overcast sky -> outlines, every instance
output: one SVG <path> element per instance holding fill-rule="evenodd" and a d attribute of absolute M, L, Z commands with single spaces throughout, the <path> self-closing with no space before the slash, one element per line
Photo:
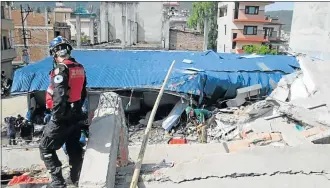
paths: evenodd
<path fill-rule="evenodd" d="M 274 3 L 266 6 L 266 11 L 270 11 L 283 10 L 293 10 L 293 2 L 276 2 Z"/>

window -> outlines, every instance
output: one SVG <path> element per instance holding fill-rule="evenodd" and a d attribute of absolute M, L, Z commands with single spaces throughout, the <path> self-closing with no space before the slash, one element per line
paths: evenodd
<path fill-rule="evenodd" d="M 268 28 L 268 31 L 269 35 L 267 36 L 271 37 L 272 37 L 272 36 L 274 29 L 275 28 Z"/>
<path fill-rule="evenodd" d="M 259 11 L 259 6 L 246 6 L 245 9 L 245 14 L 257 15 Z"/>
<path fill-rule="evenodd" d="M 1 6 L 1 19 L 5 19 L 5 15 L 4 6 Z"/>
<path fill-rule="evenodd" d="M 244 29 L 243 34 L 246 35 L 257 35 L 257 26 L 244 26 Z"/>
<path fill-rule="evenodd" d="M 226 25 L 224 25 L 224 33 L 226 36 Z"/>
<path fill-rule="evenodd" d="M 274 30 L 274 28 L 270 27 L 264 27 L 263 30 L 264 28 L 265 36 L 272 37 Z"/>
<path fill-rule="evenodd" d="M 9 49 L 8 46 L 8 41 L 7 43 L 8 40 L 6 36 L 3 36 L 2 40 L 3 38 L 3 50 L 5 50 Z"/>
<path fill-rule="evenodd" d="M 234 15 L 234 19 L 238 19 L 239 7 L 239 2 L 235 2 L 235 8 Z"/>
<path fill-rule="evenodd" d="M 236 49 L 237 42 L 236 44 L 236 42 L 232 42 L 232 49 Z"/>
<path fill-rule="evenodd" d="M 219 8 L 219 17 L 222 17 L 227 16 L 227 7 L 221 7 L 223 8 Z"/>

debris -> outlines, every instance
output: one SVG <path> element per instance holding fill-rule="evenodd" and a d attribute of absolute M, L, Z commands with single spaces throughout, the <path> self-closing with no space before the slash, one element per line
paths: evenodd
<path fill-rule="evenodd" d="M 237 97 L 235 98 L 245 98 L 255 96 L 259 94 L 261 88 L 262 88 L 261 84 L 256 84 L 251 86 L 238 89 L 237 90 Z"/>
<path fill-rule="evenodd" d="M 184 63 L 191 64 L 193 61 L 189 59 L 184 59 L 182 62 Z"/>
<path fill-rule="evenodd" d="M 283 114 L 277 114 L 263 118 L 266 120 L 270 120 L 276 118 L 281 117 L 286 114 L 281 113 Z M 306 108 L 309 110 L 311 110 L 321 107 L 326 106 L 326 104 L 320 104 L 322 105 L 318 105 Z M 294 106 L 292 104 L 289 106 Z"/>
<path fill-rule="evenodd" d="M 235 98 L 233 99 L 228 100 L 226 103 L 228 107 L 237 107 L 242 105 L 247 101 L 244 99 L 254 96 L 258 95 L 260 92 L 261 86 L 260 84 L 256 84 L 251 86 L 238 89 L 237 90 L 237 94 Z"/>
<path fill-rule="evenodd" d="M 172 144 L 187 144 L 187 140 L 183 138 L 171 138 L 169 142 L 167 143 Z"/>
<path fill-rule="evenodd" d="M 178 124 L 179 120 L 181 116 L 181 115 L 184 111 L 188 105 L 188 102 L 183 100 L 179 100 L 174 107 L 170 113 L 164 121 L 163 120 L 162 127 L 167 131 L 169 131 Z"/>
<path fill-rule="evenodd" d="M 233 113 L 239 109 L 240 108 L 234 107 L 230 107 L 222 109 L 221 109 L 218 111 L 225 113 Z"/>
<path fill-rule="evenodd" d="M 283 105 L 279 107 L 279 112 L 286 115 L 288 117 L 302 123 L 313 127 L 317 126 L 322 127 L 330 127 L 330 119 L 328 119 L 328 114 L 326 114 L 316 113 L 311 110 L 304 108 L 296 106 L 290 105 Z"/>
<path fill-rule="evenodd" d="M 22 175 L 20 176 L 14 176 L 13 179 L 7 184 L 10 186 L 22 184 L 40 184 L 47 185 L 45 184 L 49 183 L 49 178 L 33 178 L 28 175 Z"/>

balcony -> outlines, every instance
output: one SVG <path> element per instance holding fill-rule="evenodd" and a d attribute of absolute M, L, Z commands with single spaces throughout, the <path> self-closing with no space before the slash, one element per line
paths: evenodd
<path fill-rule="evenodd" d="M 14 27 L 13 20 L 9 19 L 1 19 L 1 30 L 14 30 Z"/>
<path fill-rule="evenodd" d="M 10 61 L 11 61 L 17 57 L 17 55 L 15 49 L 5 49 L 7 50 L 2 50 L 1 53 L 1 62 Z"/>
<path fill-rule="evenodd" d="M 233 19 L 233 22 L 236 23 L 271 23 L 271 20 L 262 19 L 258 18 L 252 19 L 254 18 L 246 18 L 242 19 L 238 18 L 239 19 Z"/>
<path fill-rule="evenodd" d="M 243 30 L 244 29 L 234 29 L 233 28 L 232 33 L 237 33 L 237 34 L 236 38 L 233 38 L 233 42 L 268 42 L 268 38 L 266 37 L 265 39 L 264 35 L 264 31 L 263 30 L 259 30 L 257 31 L 257 35 L 244 35 Z"/>

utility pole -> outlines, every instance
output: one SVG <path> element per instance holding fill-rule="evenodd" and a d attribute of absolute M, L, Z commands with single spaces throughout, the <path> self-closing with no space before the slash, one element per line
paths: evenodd
<path fill-rule="evenodd" d="M 21 11 L 21 15 L 22 29 L 24 45 L 24 48 L 22 52 L 23 52 L 23 61 L 27 66 L 30 63 L 29 52 L 28 53 L 27 39 L 31 39 L 31 38 L 26 36 L 27 34 L 27 32 L 25 28 L 25 21 L 30 12 L 33 12 L 29 6 L 28 4 L 28 10 L 23 10 L 23 6 L 21 5 L 20 4 Z M 23 14 L 27 13 L 26 14 L 26 15 Z"/>

